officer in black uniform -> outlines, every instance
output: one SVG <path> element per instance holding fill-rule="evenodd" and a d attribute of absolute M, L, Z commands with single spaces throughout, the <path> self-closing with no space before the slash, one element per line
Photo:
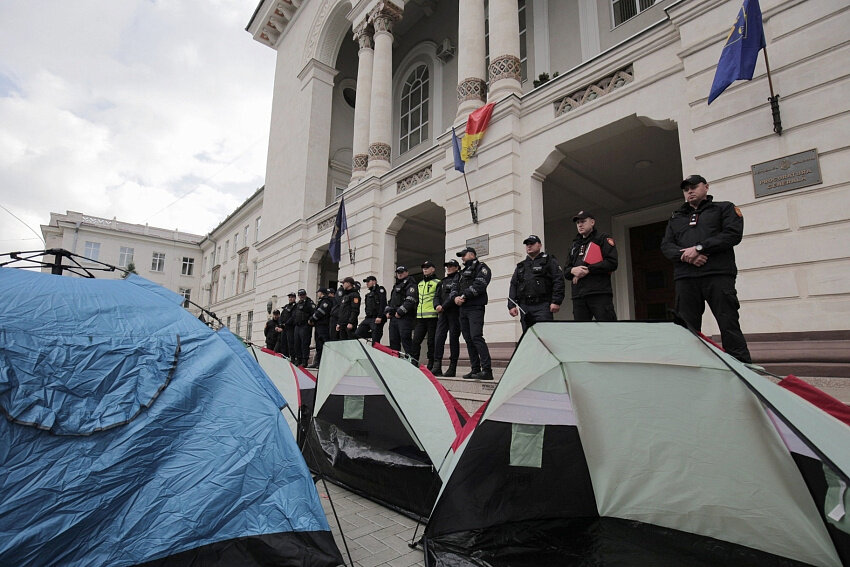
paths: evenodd
<path fill-rule="evenodd" d="M 341 340 L 354 339 L 361 307 L 361 299 L 359 291 L 354 278 L 350 277 L 346 277 L 343 281 L 343 292 L 338 313 L 338 319 L 337 328 Z"/>
<path fill-rule="evenodd" d="M 272 318 L 267 321 L 264 330 L 265 341 L 267 349 L 274 349 L 276 346 L 279 339 L 280 331 L 275 329 L 280 329 L 279 323 L 280 315 L 280 309 L 275 309 L 272 313 Z"/>
<path fill-rule="evenodd" d="M 460 353 L 459 337 L 461 332 L 459 314 L 459 308 L 452 299 L 452 293 L 457 291 L 460 276 L 458 261 L 453 259 L 444 263 L 446 275 L 439 283 L 434 296 L 434 306 L 438 314 L 438 318 L 435 344 L 433 374 L 436 376 L 455 377 L 456 373 L 456 368 Z M 442 363 L 447 335 L 449 340 L 450 354 L 450 363 L 445 373 L 442 372 Z"/>
<path fill-rule="evenodd" d="M 460 319 L 461 331 L 467 346 L 472 371 L 462 376 L 466 379 L 489 380 L 493 379 L 489 350 L 483 335 L 483 330 L 485 307 L 488 301 L 487 288 L 491 278 L 491 273 L 489 267 L 477 259 L 477 254 L 474 248 L 468 247 L 460 251 L 456 255 L 464 260 L 464 266 L 460 273 L 458 288 L 453 294 L 452 300 L 460 307 Z"/>
<path fill-rule="evenodd" d="M 330 337 L 329 320 L 332 304 L 332 300 L 328 295 L 328 289 L 320 287 L 317 291 L 317 300 L 316 307 L 308 323 L 315 328 L 315 355 L 312 367 L 319 367 L 320 362 L 323 350 L 324 343 L 328 341 Z"/>
<path fill-rule="evenodd" d="M 294 309 L 292 318 L 295 328 L 295 340 L 293 360 L 296 365 L 301 365 L 305 366 L 308 364 L 311 339 L 311 327 L 307 324 L 315 309 L 315 304 L 304 289 L 298 289 L 298 301 Z"/>
<path fill-rule="evenodd" d="M 392 289 L 385 312 L 390 324 L 389 332 L 390 342 L 390 348 L 399 351 L 403 350 L 408 356 L 412 351 L 412 335 L 416 318 L 416 308 L 418 304 L 418 294 L 417 283 L 409 274 L 408 269 L 404 266 L 398 266 L 395 271 L 397 280 Z"/>
<path fill-rule="evenodd" d="M 614 239 L 607 234 L 598 232 L 595 227 L 595 218 L 592 213 L 582 210 L 573 217 L 578 233 L 572 244 L 567 265 L 564 269 L 565 277 L 571 281 L 571 292 L 574 320 L 579 321 L 616 321 L 617 317 L 613 303 L 613 291 L 610 274 L 616 270 L 618 263 L 618 257 Z"/>
<path fill-rule="evenodd" d="M 526 247 L 527 258 L 517 264 L 510 282 L 508 305 L 509 314 L 513 317 L 521 315 L 522 332 L 525 332 L 528 327 L 539 321 L 552 321 L 555 313 L 559 311 L 565 295 L 564 275 L 555 257 L 543 252 L 540 237 L 531 235 L 522 242 Z"/>
<path fill-rule="evenodd" d="M 737 271 L 733 247 L 743 239 L 743 217 L 740 209 L 730 202 L 714 201 L 705 178 L 699 175 L 691 175 L 680 183 L 686 202 L 671 214 L 661 246 L 662 253 L 674 263 L 674 276 L 676 291 L 676 312 L 695 331 L 700 331 L 706 301 L 719 325 L 723 349 L 740 361 L 750 364 L 751 356 L 739 323 L 739 303 L 735 286 Z"/>
<path fill-rule="evenodd" d="M 288 294 L 288 303 L 281 310 L 281 315 L 279 319 L 279 327 L 275 327 L 279 334 L 278 342 L 275 351 L 280 353 L 287 357 L 292 358 L 294 352 L 295 326 L 292 318 L 296 302 L 296 295 L 293 291 Z"/>
<path fill-rule="evenodd" d="M 363 299 L 365 317 L 358 327 L 355 334 L 356 338 L 368 338 L 374 343 L 380 343 L 383 333 L 383 329 L 385 322 L 385 310 L 387 306 L 387 296 L 385 288 L 377 284 L 377 279 L 373 274 L 363 280 L 369 290 Z"/>
<path fill-rule="evenodd" d="M 337 330 L 338 314 L 342 292 L 342 288 L 341 285 L 337 291 L 332 288 L 329 288 L 329 296 L 332 301 L 332 306 L 329 318 L 329 328 L 330 340 L 333 341 L 339 340 L 339 333 Z"/>

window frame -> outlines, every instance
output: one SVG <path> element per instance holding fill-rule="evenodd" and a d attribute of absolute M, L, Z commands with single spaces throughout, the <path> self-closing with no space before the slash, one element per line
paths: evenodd
<path fill-rule="evenodd" d="M 118 266 L 125 269 L 130 265 L 128 264 L 134 263 L 134 247 L 119 246 L 119 261 Z"/>
<path fill-rule="evenodd" d="M 188 276 L 194 276 L 194 257 L 186 257 L 182 257 L 181 270 L 181 275 Z"/>
<path fill-rule="evenodd" d="M 152 253 L 151 270 L 149 271 L 157 273 L 164 273 L 165 269 L 166 253 L 154 251 Z M 160 269 L 155 269 L 158 264 Z"/>
<path fill-rule="evenodd" d="M 85 241 L 84 256 L 87 259 L 94 261 L 99 261 L 100 242 L 90 241 Z"/>
<path fill-rule="evenodd" d="M 612 26 L 612 30 L 634 19 L 644 12 L 650 9 L 662 0 L 611 0 L 610 4 L 610 10 Z M 617 23 L 617 12 L 615 5 L 629 4 L 627 3 L 632 3 L 635 11 L 634 14 Z M 641 4 L 647 1 L 651 3 L 647 6 L 642 8 Z"/>
<path fill-rule="evenodd" d="M 398 123 L 398 154 L 402 155 L 431 139 L 431 131 L 433 124 L 432 84 L 433 85 L 431 65 L 421 60 L 413 62 L 406 75 L 399 92 Z M 419 122 L 415 129 L 410 129 L 411 118 L 418 113 Z M 418 81 L 419 100 L 414 106 L 411 102 Z M 416 142 L 412 143 L 414 131 L 418 137 Z M 407 122 L 407 132 L 403 132 L 405 121 Z M 408 101 L 408 106 L 405 112 L 405 97 Z M 419 73 L 424 69 L 424 78 Z"/>

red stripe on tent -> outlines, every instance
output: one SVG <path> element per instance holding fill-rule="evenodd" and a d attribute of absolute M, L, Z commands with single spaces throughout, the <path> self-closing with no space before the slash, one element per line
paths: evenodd
<path fill-rule="evenodd" d="M 269 349 L 263 346 L 260 350 L 265 353 L 268 354 L 279 357 L 283 358 L 282 354 Z"/>
<path fill-rule="evenodd" d="M 850 425 L 850 409 L 847 405 L 817 388 L 793 375 L 789 375 L 778 383 L 778 385 L 796 394 L 822 410 L 848 425 Z"/>
<path fill-rule="evenodd" d="M 297 397 L 298 397 L 297 402 L 297 407 L 300 408 L 302 404 L 300 391 L 301 389 L 299 381 L 298 374 L 294 365 L 290 361 L 289 365 L 296 385 Z"/>
<path fill-rule="evenodd" d="M 317 378 L 310 371 L 305 368 L 302 368 L 303 373 L 307 375 L 314 383 L 317 383 Z"/>
<path fill-rule="evenodd" d="M 468 423 L 470 416 L 460 404 L 425 366 L 420 366 L 419 369 L 429 380 L 435 388 L 440 396 L 449 414 L 457 436 L 460 434 L 464 426 L 459 419 L 462 417 Z"/>
<path fill-rule="evenodd" d="M 392 356 L 399 357 L 399 351 L 394 350 L 390 348 L 379 343 L 372 343 L 373 348 Z"/>
<path fill-rule="evenodd" d="M 467 437 L 470 435 L 475 428 L 482 417 L 485 410 L 489 403 L 487 399 L 471 417 L 455 440 L 452 445 L 452 450 L 456 451 Z"/>
<path fill-rule="evenodd" d="M 726 352 L 721 345 L 718 344 L 710 338 L 701 332 L 699 332 L 698 335 L 702 339 L 718 349 L 723 352 Z"/>

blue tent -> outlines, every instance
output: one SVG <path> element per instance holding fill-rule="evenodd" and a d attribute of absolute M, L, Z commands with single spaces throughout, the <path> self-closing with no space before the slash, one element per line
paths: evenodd
<path fill-rule="evenodd" d="M 342 563 L 308 471 L 280 409 L 286 403 L 239 342 L 228 330 L 214 332 L 181 307 L 182 297 L 135 275 L 120 281 L 72 278 L 0 267 L 0 410 L 6 419 L 0 419 L 0 564 L 5 565 L 249 565 L 289 565 L 328 566 Z"/>

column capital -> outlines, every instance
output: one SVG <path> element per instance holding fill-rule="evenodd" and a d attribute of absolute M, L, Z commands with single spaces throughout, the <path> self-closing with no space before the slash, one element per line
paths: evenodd
<path fill-rule="evenodd" d="M 374 27 L 365 19 L 361 24 L 356 27 L 353 32 L 353 38 L 359 45 L 359 49 L 373 48 L 373 43 Z"/>
<path fill-rule="evenodd" d="M 377 4 L 369 14 L 367 20 L 374 28 L 375 33 L 386 32 L 391 32 L 394 23 L 401 19 L 403 10 L 391 1 L 382 1 Z"/>

